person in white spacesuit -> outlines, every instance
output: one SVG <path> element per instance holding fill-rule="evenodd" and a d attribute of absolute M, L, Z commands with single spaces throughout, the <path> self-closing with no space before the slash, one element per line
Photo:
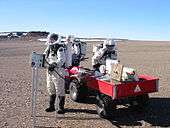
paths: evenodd
<path fill-rule="evenodd" d="M 81 53 L 81 45 L 80 47 L 81 44 L 80 43 L 82 42 L 73 40 L 73 46 L 72 44 L 73 49 L 74 53 L 73 51 L 72 60 L 72 65 L 75 66 L 79 66 L 80 65 Z"/>
<path fill-rule="evenodd" d="M 97 51 L 95 47 L 93 50 L 94 54 L 93 52 L 92 62 L 92 65 L 95 70 L 99 71 L 100 66 L 102 65 L 106 65 L 106 61 L 107 59 L 112 60 L 117 60 L 117 50 L 115 45 L 115 41 L 111 39 L 104 41 L 104 43 L 99 45 L 101 47 L 96 47 L 98 48 Z"/>
<path fill-rule="evenodd" d="M 45 56 L 46 56 L 46 60 L 49 65 L 47 71 L 47 90 L 49 94 L 50 98 L 49 102 L 49 106 L 46 110 L 46 112 L 51 112 L 55 111 L 55 101 L 57 96 L 58 100 L 57 113 L 60 114 L 64 114 L 65 94 L 65 79 L 64 81 L 65 73 L 65 69 L 66 55 L 64 50 L 63 44 L 61 44 L 61 40 L 58 34 L 53 33 L 49 35 L 48 34 L 47 43 L 46 41 L 47 47 L 44 52 Z"/>
<path fill-rule="evenodd" d="M 99 49 L 103 48 L 103 43 L 98 44 L 93 46 L 93 52 L 92 50 L 93 56 Z"/>
<path fill-rule="evenodd" d="M 72 66 L 72 57 L 74 52 L 73 45 L 73 41 L 74 37 L 71 35 L 70 35 L 66 37 L 65 46 L 66 44 L 66 61 L 67 59 L 66 63 L 66 67 L 68 68 Z"/>

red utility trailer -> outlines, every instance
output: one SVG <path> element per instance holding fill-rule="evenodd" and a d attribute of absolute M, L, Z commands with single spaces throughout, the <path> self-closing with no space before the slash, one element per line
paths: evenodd
<path fill-rule="evenodd" d="M 68 80 L 70 81 L 69 86 L 70 96 L 73 101 L 79 101 L 83 99 L 91 94 L 95 94 L 93 95 L 96 96 L 96 105 L 97 113 L 98 113 L 100 117 L 107 118 L 111 116 L 114 110 L 115 108 L 116 110 L 117 101 L 124 100 L 126 99 L 131 106 L 140 107 L 138 108 L 144 107 L 148 104 L 149 98 L 149 93 L 157 92 L 158 90 L 159 83 L 159 79 L 155 77 L 146 75 L 138 75 L 139 81 L 124 82 L 120 82 L 112 80 L 105 80 L 101 78 L 103 77 L 95 77 L 93 73 L 95 73 L 94 72 L 88 69 L 77 67 L 73 67 L 68 70 L 69 74 Z M 94 93 L 89 93 L 89 92 L 93 92 Z"/>

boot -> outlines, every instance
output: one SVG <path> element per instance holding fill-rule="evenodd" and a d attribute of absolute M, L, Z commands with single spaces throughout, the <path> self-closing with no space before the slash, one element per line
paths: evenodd
<path fill-rule="evenodd" d="M 50 96 L 49 105 L 49 107 L 44 111 L 48 112 L 52 112 L 55 111 L 55 104 L 54 106 L 55 103 L 56 95 L 54 94 Z"/>
<path fill-rule="evenodd" d="M 64 108 L 65 100 L 65 96 L 58 96 L 59 104 L 57 112 L 59 114 L 64 114 L 65 112 Z"/>

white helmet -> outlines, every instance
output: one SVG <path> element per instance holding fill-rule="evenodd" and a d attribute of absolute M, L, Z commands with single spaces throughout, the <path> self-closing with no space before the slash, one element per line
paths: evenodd
<path fill-rule="evenodd" d="M 107 49 L 107 50 L 111 50 L 112 51 L 115 47 L 116 44 L 114 40 L 112 39 L 108 39 L 110 40 L 105 40 L 103 44 L 103 47 Z"/>
<path fill-rule="evenodd" d="M 69 35 L 66 37 L 66 41 L 69 40 L 69 42 L 73 42 L 74 40 L 74 36 L 73 35 Z"/>
<path fill-rule="evenodd" d="M 103 46 L 115 46 L 116 43 L 115 42 L 113 39 L 108 39 L 110 40 L 105 40 L 103 44 Z"/>
<path fill-rule="evenodd" d="M 74 38 L 73 41 L 77 42 L 81 42 L 80 39 L 76 38 Z"/>
<path fill-rule="evenodd" d="M 54 33 L 52 33 L 48 35 L 46 45 L 53 45 L 61 42 L 61 38 L 58 34 Z"/>

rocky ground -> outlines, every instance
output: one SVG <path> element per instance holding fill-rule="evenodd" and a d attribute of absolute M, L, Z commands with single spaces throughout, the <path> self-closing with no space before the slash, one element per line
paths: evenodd
<path fill-rule="evenodd" d="M 156 76 L 160 78 L 160 83 L 159 92 L 150 95 L 151 98 L 149 107 L 144 112 L 140 112 L 129 108 L 123 107 L 119 107 L 115 113 L 111 120 L 102 119 L 98 116 L 95 109 L 95 105 L 91 102 L 87 104 L 83 103 L 76 103 L 70 100 L 68 95 L 66 102 L 66 114 L 62 116 L 56 116 L 55 112 L 51 113 L 47 113 L 43 110 L 48 106 L 48 97 L 45 85 L 45 70 L 41 69 L 39 72 L 40 77 L 39 79 L 37 105 L 36 123 L 36 127 L 41 128 L 56 128 L 63 127 L 74 128 L 87 127 L 94 128 L 131 127 L 170 127 L 170 88 L 169 84 L 170 80 L 170 42 L 158 42 L 136 41 L 130 41 L 126 42 L 118 42 L 118 51 L 119 59 L 121 63 L 127 66 L 132 67 L 137 69 L 138 73 L 147 74 Z M 31 68 L 29 63 L 31 51 L 43 52 L 45 47 L 44 43 L 36 41 L 28 40 L 11 40 L 5 41 L 0 41 L 0 128 L 28 128 L 32 127 L 31 106 L 31 77 L 32 73 Z M 88 51 L 87 57 L 91 57 L 92 47 L 93 43 L 88 43 Z M 89 59 L 81 64 L 86 67 L 90 67 L 91 59 Z"/>

